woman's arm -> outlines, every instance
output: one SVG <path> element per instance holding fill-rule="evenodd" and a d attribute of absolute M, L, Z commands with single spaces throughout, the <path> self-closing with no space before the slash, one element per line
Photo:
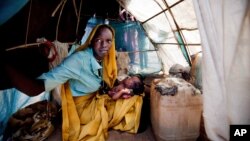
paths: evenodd
<path fill-rule="evenodd" d="M 16 88 L 29 96 L 34 96 L 38 95 L 44 91 L 45 90 L 44 85 L 44 84 L 43 80 L 39 80 L 34 78 L 33 79 L 26 76 L 21 72 L 20 72 L 12 66 L 8 64 L 4 63 L 3 64 L 2 63 L 3 67 L 5 73 L 13 86 Z"/>

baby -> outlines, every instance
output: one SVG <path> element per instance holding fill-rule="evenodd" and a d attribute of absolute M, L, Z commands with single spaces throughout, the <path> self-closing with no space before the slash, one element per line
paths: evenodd
<path fill-rule="evenodd" d="M 112 99 L 116 100 L 120 98 L 122 98 L 126 99 L 132 97 L 134 95 L 139 95 L 143 93 L 144 91 L 144 85 L 142 81 L 140 76 L 136 75 L 134 76 L 128 77 L 121 81 L 120 81 L 118 85 L 114 87 L 109 91 L 108 90 L 108 94 Z"/>

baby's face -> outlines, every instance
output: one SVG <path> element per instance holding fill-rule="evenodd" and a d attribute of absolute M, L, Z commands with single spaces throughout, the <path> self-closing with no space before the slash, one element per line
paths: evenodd
<path fill-rule="evenodd" d="M 121 83 L 113 88 L 112 89 L 111 91 L 117 92 L 121 90 L 122 89 L 127 88 L 128 89 L 132 89 L 138 84 L 140 84 L 140 79 L 138 77 L 134 76 L 133 77 L 127 78 L 120 82 Z"/>
<path fill-rule="evenodd" d="M 125 88 L 132 89 L 138 84 L 140 84 L 140 79 L 138 77 L 134 76 L 131 77 L 126 79 L 121 82 L 124 86 Z"/>

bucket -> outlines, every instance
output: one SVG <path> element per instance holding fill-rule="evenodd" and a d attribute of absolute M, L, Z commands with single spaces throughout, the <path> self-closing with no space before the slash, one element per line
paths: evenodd
<path fill-rule="evenodd" d="M 168 95 L 161 95 L 159 91 L 155 89 L 156 85 L 156 81 L 154 80 L 151 85 L 150 96 L 150 104 L 151 116 L 150 114 L 151 119 L 152 127 L 155 137 L 157 141 L 195 141 L 199 137 L 201 117 L 202 115 L 202 94 L 195 95 L 190 93 L 192 91 L 177 91 L 177 94 L 173 95 L 174 96 Z"/>

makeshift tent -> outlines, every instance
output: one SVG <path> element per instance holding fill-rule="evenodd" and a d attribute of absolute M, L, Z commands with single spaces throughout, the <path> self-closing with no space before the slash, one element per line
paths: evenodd
<path fill-rule="evenodd" d="M 249 73 L 248 69 L 250 68 L 249 57 L 250 50 L 249 49 L 250 34 L 249 30 L 250 4 L 248 0 L 238 1 L 229 0 L 209 1 L 203 1 L 194 1 L 201 35 L 203 51 L 203 58 L 202 73 L 204 97 L 204 118 L 207 136 L 212 140 L 229 140 L 229 131 L 230 125 L 238 124 L 243 125 L 250 125 L 250 111 L 248 110 L 250 106 L 250 94 L 249 96 L 250 84 Z"/>
<path fill-rule="evenodd" d="M 2 43 L 1 49 L 6 49 L 21 45 L 25 45 L 36 42 L 36 38 L 44 37 L 52 41 L 57 40 L 64 42 L 73 42 L 81 38 L 88 21 L 95 14 L 105 19 L 117 19 L 119 13 L 123 8 L 138 21 L 143 30 L 154 47 L 153 49 L 157 54 L 162 64 L 162 73 L 167 74 L 170 67 L 176 63 L 186 66 L 192 66 L 191 56 L 202 51 L 202 85 L 204 100 L 203 114 L 206 133 L 209 139 L 218 141 L 223 140 L 229 140 L 229 131 L 230 125 L 237 124 L 250 124 L 250 113 L 248 109 L 250 106 L 250 76 L 249 72 L 250 34 L 249 30 L 250 26 L 249 20 L 250 16 L 250 2 L 247 0 L 236 1 L 230 0 L 167 0 L 134 0 L 100 1 L 77 0 L 69 1 L 65 0 L 45 1 L 34 0 L 23 2 L 13 9 L 10 0 L 1 1 L 0 15 L 1 19 L 0 24 L 0 34 L 4 37 Z M 45 16 L 44 21 L 38 20 L 39 16 Z M 0 121 L 2 128 L 6 121 Z M 13 22 L 17 17 L 21 22 Z M 6 108 L 2 106 L 1 114 Z M 7 10 L 13 11 L 11 13 L 3 10 Z M 97 7 L 98 4 L 103 7 Z M 17 10 L 15 13 L 12 9 Z M 21 9 L 22 5 L 26 5 Z M 124 50 L 122 48 L 117 51 Z"/>

